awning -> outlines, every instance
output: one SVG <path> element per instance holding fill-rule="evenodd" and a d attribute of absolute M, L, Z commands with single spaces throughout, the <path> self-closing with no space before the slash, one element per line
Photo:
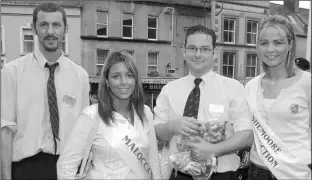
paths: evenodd
<path fill-rule="evenodd" d="M 176 79 L 179 79 L 177 78 L 171 78 L 155 77 L 141 77 L 141 80 L 142 84 L 167 84 L 167 83 Z M 89 76 L 89 82 L 92 83 L 99 83 L 100 77 L 98 76 Z"/>

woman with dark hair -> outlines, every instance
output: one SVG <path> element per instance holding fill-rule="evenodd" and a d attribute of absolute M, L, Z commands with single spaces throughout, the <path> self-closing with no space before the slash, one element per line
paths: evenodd
<path fill-rule="evenodd" d="M 264 72 L 247 83 L 246 88 L 248 104 L 252 117 L 254 136 L 254 143 L 250 152 L 251 166 L 249 170 L 249 180 L 286 179 L 311 179 L 311 173 L 311 135 L 311 73 L 303 71 L 296 67 L 295 63 L 296 41 L 294 30 L 291 23 L 286 17 L 278 15 L 273 15 L 263 20 L 259 30 L 257 45 L 257 51 L 258 57 L 262 62 Z"/>
<path fill-rule="evenodd" d="M 101 75 L 98 94 L 98 103 L 87 107 L 80 116 L 76 125 L 58 162 L 58 179 L 74 179 L 81 161 L 84 155 L 83 153 L 88 140 L 88 135 L 92 130 L 91 125 L 95 120 L 100 120 L 94 138 L 92 139 L 91 154 L 89 162 L 91 162 L 88 172 L 85 172 L 87 179 L 161 179 L 156 138 L 152 120 L 153 120 L 153 115 L 149 107 L 144 105 L 144 96 L 140 81 L 138 72 L 131 55 L 123 51 L 118 51 L 110 54 L 104 64 Z"/>

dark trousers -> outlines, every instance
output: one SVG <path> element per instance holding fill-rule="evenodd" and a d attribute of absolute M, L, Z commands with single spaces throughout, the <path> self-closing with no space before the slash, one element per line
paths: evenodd
<path fill-rule="evenodd" d="M 218 173 L 213 173 L 211 176 L 210 180 L 237 180 L 238 178 L 237 173 L 234 171 L 228 171 L 230 172 Z M 176 178 L 175 175 L 175 171 L 174 168 L 172 172 L 169 180 L 193 180 L 192 176 L 183 173 L 178 171 Z"/>
<path fill-rule="evenodd" d="M 260 167 L 252 163 L 251 163 L 248 174 L 248 180 L 277 180 L 277 178 L 271 173 L 272 172 L 268 170 Z M 311 170 L 311 164 L 310 164 L 308 166 Z"/>
<path fill-rule="evenodd" d="M 56 164 L 59 157 L 59 155 L 54 155 L 41 152 L 40 153 L 17 162 L 12 162 L 12 180 L 56 180 L 57 178 L 57 173 Z"/>

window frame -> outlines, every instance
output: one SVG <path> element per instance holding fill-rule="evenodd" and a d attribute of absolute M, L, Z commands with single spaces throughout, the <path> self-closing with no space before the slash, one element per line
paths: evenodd
<path fill-rule="evenodd" d="M 247 45 L 256 46 L 258 37 L 258 33 L 260 21 L 256 19 L 246 18 L 246 26 L 245 30 L 246 34 L 245 37 L 245 42 Z M 257 31 L 256 33 L 248 32 L 248 22 L 250 21 L 256 23 L 257 23 Z M 256 36 L 256 40 L 255 44 L 252 44 L 248 43 L 248 41 L 247 37 L 248 33 L 251 33 L 252 35 L 255 34 Z"/>
<path fill-rule="evenodd" d="M 237 28 L 238 21 L 238 18 L 234 16 L 234 17 L 223 16 L 222 21 L 222 42 L 226 44 L 236 44 L 236 40 L 239 38 L 235 36 L 239 36 L 237 35 L 238 29 L 237 30 L 238 26 Z M 224 35 L 224 30 L 225 32 L 224 21 L 225 19 L 232 20 L 234 20 L 234 28 L 233 32 L 234 30 L 233 34 L 234 40 L 233 42 L 225 42 Z M 231 31 L 225 30 L 229 32 Z"/>
<path fill-rule="evenodd" d="M 133 35 L 134 21 L 134 15 L 130 13 L 123 13 L 122 15 L 128 14 L 126 15 L 131 15 L 132 23 L 132 25 L 131 26 L 125 25 L 123 25 L 123 20 L 124 20 L 123 18 L 121 23 L 122 29 L 122 38 L 125 39 L 133 39 Z M 124 33 L 123 35 L 124 29 L 122 28 L 127 27 L 129 27 L 127 28 L 131 27 L 131 37 L 124 37 Z"/>
<path fill-rule="evenodd" d="M 153 41 L 157 41 L 158 40 L 158 36 L 159 22 L 158 23 L 159 19 L 157 16 L 153 16 L 149 15 L 147 19 L 147 39 Z M 148 22 L 149 18 L 153 18 L 156 19 L 156 28 L 150 27 L 148 26 Z M 150 39 L 148 33 L 149 29 L 155 29 L 156 31 L 156 38 L 154 39 Z"/>
<path fill-rule="evenodd" d="M 256 52 L 248 51 L 246 52 L 245 53 L 245 64 L 244 68 L 245 66 L 244 70 L 245 72 L 244 74 L 246 79 L 250 79 L 255 78 L 253 77 L 248 77 L 247 74 L 247 65 L 248 55 L 255 55 L 256 57 L 256 63 L 255 76 L 256 77 L 257 76 L 260 74 L 260 64 L 259 59 Z"/>
<path fill-rule="evenodd" d="M 2 40 L 1 49 L 2 47 L 1 55 L 5 55 L 5 34 L 4 36 L 5 32 L 4 27 L 5 26 L 1 25 L 1 42 Z"/>
<path fill-rule="evenodd" d="M 149 67 L 156 67 L 156 70 L 159 74 L 159 51 L 148 51 L 147 54 L 147 59 L 146 57 L 147 61 L 147 69 L 146 73 L 148 76 L 149 71 Z M 155 65 L 149 65 L 149 57 L 148 59 L 149 53 L 156 53 L 157 55 L 157 64 Z"/>
<path fill-rule="evenodd" d="M 95 75 L 97 76 L 101 76 L 99 75 L 98 74 L 98 67 L 99 65 L 103 67 L 104 64 L 99 64 L 98 61 L 98 51 L 107 51 L 106 59 L 108 57 L 109 53 L 109 49 L 105 49 L 97 48 L 95 50 L 96 61 L 95 59 L 96 63 L 95 70 Z"/>
<path fill-rule="evenodd" d="M 222 60 L 220 62 L 220 74 L 223 76 L 235 79 L 237 76 L 237 68 L 236 70 L 237 66 L 238 52 L 236 51 L 226 50 L 222 52 Z M 224 59 L 224 54 L 226 53 L 230 54 L 230 53 L 234 54 L 233 67 L 233 77 L 225 76 L 223 71 L 224 63 L 223 65 Z M 227 67 L 229 67 L 228 64 Z"/>
<path fill-rule="evenodd" d="M 109 28 L 109 21 L 108 23 L 109 19 L 109 12 L 107 10 L 97 9 L 96 8 L 95 15 L 96 19 L 95 23 L 96 21 L 95 26 L 95 33 L 97 37 L 108 37 L 109 31 L 108 26 Z M 107 14 L 106 20 L 107 24 L 98 23 L 98 17 L 97 12 L 103 12 Z M 98 35 L 97 32 L 97 26 L 100 25 L 106 25 L 106 30 L 107 28 L 106 35 Z"/>
<path fill-rule="evenodd" d="M 21 55 L 25 55 L 29 53 L 31 52 L 24 52 L 24 41 L 23 30 L 31 30 L 32 32 L 32 27 L 31 29 L 30 25 L 26 25 L 28 26 L 20 26 L 20 53 Z M 34 33 L 33 35 L 34 37 L 33 42 L 34 40 L 34 45 L 33 49 L 35 50 L 38 46 L 37 41 L 37 37 Z"/>

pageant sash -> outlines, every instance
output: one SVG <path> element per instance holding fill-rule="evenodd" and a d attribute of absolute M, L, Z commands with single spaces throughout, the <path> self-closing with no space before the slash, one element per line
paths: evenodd
<path fill-rule="evenodd" d="M 153 179 L 153 174 L 151 166 L 150 167 L 149 150 L 141 146 L 142 144 L 140 141 L 140 136 L 136 129 L 123 117 L 117 113 L 114 113 L 114 118 L 115 116 L 116 123 L 111 126 L 105 126 L 104 135 L 106 139 L 113 149 L 117 150 L 116 151 L 125 162 L 135 173 L 140 179 Z"/>
<path fill-rule="evenodd" d="M 311 171 L 307 165 L 300 162 L 298 158 L 291 152 L 287 148 L 280 138 L 276 136 L 272 130 L 268 126 L 258 111 L 258 105 L 261 97 L 259 97 L 259 81 L 261 81 L 262 76 L 259 76 L 246 85 L 247 95 L 247 101 L 251 111 L 253 115 L 252 122 L 253 122 L 254 140 L 256 145 L 257 151 L 262 160 L 274 175 L 278 179 L 311 179 Z"/>

